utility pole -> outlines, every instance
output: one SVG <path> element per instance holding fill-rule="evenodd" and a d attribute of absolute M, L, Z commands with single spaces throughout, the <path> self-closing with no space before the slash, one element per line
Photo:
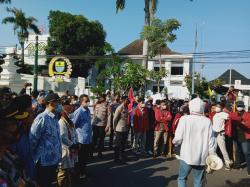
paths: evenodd
<path fill-rule="evenodd" d="M 34 89 L 32 90 L 37 91 L 38 74 L 37 69 L 38 71 L 38 35 L 36 36 L 35 51 L 35 56 L 34 71 L 34 81 L 33 83 L 34 87 L 33 86 Z"/>
<path fill-rule="evenodd" d="M 194 90 L 194 86 L 195 82 L 194 84 L 195 69 L 195 62 L 194 62 L 196 57 L 195 57 L 197 49 L 198 44 L 197 35 L 197 26 L 196 24 L 195 39 L 195 43 L 194 54 L 192 64 L 192 94 L 194 94 L 195 88 Z"/>

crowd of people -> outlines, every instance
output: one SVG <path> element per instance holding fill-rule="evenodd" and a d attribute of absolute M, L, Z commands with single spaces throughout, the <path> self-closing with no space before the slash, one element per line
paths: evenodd
<path fill-rule="evenodd" d="M 250 174 L 250 112 L 246 110 L 243 101 L 234 102 L 236 95 L 229 94 L 221 97 L 219 101 L 214 100 L 208 101 L 200 99 L 198 95 L 192 95 L 191 99 L 180 100 L 170 99 L 154 100 L 150 97 L 145 99 L 136 94 L 133 99 L 115 94 L 108 93 L 99 95 L 91 110 L 89 96 L 85 94 L 78 96 L 66 94 L 60 97 L 52 91 L 46 91 L 34 92 L 28 95 L 23 91 L 16 95 L 7 87 L 2 87 L 0 91 L 0 186 L 31 186 L 50 187 L 55 180 L 59 187 L 69 187 L 88 175 L 86 168 L 88 162 L 94 158 L 94 152 L 102 160 L 106 136 L 109 148 L 114 151 L 114 161 L 118 164 L 125 164 L 127 160 L 126 148 L 131 149 L 136 156 L 143 157 L 174 156 L 180 160 L 178 186 L 186 186 L 187 176 L 193 169 L 195 173 L 194 178 L 195 186 L 202 186 L 204 180 L 205 160 L 209 154 L 219 154 L 224 161 L 226 170 L 237 169 L 247 166 L 248 177 Z"/>

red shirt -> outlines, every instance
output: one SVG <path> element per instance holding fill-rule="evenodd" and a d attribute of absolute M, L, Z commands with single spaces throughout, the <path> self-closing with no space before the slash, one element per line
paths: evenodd
<path fill-rule="evenodd" d="M 237 124 L 237 127 L 242 129 L 244 131 L 245 139 L 249 140 L 250 138 L 250 114 L 248 112 L 244 112 L 242 116 L 239 115 L 238 112 L 232 112 L 230 115 L 231 120 L 233 121 L 232 125 L 236 126 Z"/>
<path fill-rule="evenodd" d="M 134 111 L 134 131 L 137 132 L 145 132 L 147 131 L 149 127 L 149 123 L 148 114 L 147 108 L 143 108 L 141 111 L 141 108 L 138 106 L 137 106 Z"/>
<path fill-rule="evenodd" d="M 169 130 L 168 125 L 171 120 L 172 120 L 172 116 L 170 112 L 166 110 L 161 110 L 161 108 L 156 108 L 154 109 L 155 111 L 155 118 L 156 122 L 155 131 L 160 131 L 161 129 L 161 124 L 163 125 L 163 129 L 164 131 L 168 131 Z"/>

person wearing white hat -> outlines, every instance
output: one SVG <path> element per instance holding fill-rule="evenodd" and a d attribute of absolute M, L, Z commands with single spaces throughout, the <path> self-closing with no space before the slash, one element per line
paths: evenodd
<path fill-rule="evenodd" d="M 190 115 L 187 115 L 180 118 L 178 126 L 176 130 L 175 137 L 173 140 L 173 142 L 176 146 L 181 145 L 178 184 L 179 187 L 185 187 L 187 178 L 192 169 L 193 172 L 194 184 L 195 187 L 199 187 L 203 186 L 204 182 L 205 167 L 206 163 L 206 159 L 208 155 L 216 155 L 216 150 L 215 138 L 213 134 L 211 120 L 207 118 L 203 115 L 204 111 L 204 102 L 199 98 L 195 98 L 189 102 Z"/>

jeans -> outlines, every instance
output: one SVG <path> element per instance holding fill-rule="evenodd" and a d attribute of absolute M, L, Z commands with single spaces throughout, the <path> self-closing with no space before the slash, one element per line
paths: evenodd
<path fill-rule="evenodd" d="M 247 171 L 250 172 L 250 140 L 245 140 L 247 141 L 241 142 L 241 145 L 243 152 L 246 162 L 247 166 Z"/>
<path fill-rule="evenodd" d="M 134 140 L 133 148 L 138 152 L 145 152 L 146 150 L 145 151 L 146 141 L 146 132 L 138 132 L 134 134 L 135 139 Z"/>
<path fill-rule="evenodd" d="M 189 165 L 184 161 L 180 160 L 179 171 L 178 183 L 178 187 L 184 187 L 188 186 L 186 184 L 187 178 L 191 171 L 192 169 L 193 175 L 194 187 L 200 187 L 204 186 L 205 166 L 195 166 Z"/>
<path fill-rule="evenodd" d="M 130 144 L 133 145 L 134 143 L 134 129 L 132 125 L 129 125 L 129 129 L 127 133 L 127 139 L 129 136 L 129 131 L 130 133 Z"/>
<path fill-rule="evenodd" d="M 154 150 L 154 130 L 148 130 L 146 133 L 146 151 L 150 151 L 153 152 Z"/>
<path fill-rule="evenodd" d="M 233 142 L 235 149 L 235 161 L 234 165 L 237 167 L 240 167 L 241 166 L 241 162 L 242 164 L 245 160 L 245 158 L 243 152 L 242 146 L 242 142 L 241 142 L 234 140 Z"/>

